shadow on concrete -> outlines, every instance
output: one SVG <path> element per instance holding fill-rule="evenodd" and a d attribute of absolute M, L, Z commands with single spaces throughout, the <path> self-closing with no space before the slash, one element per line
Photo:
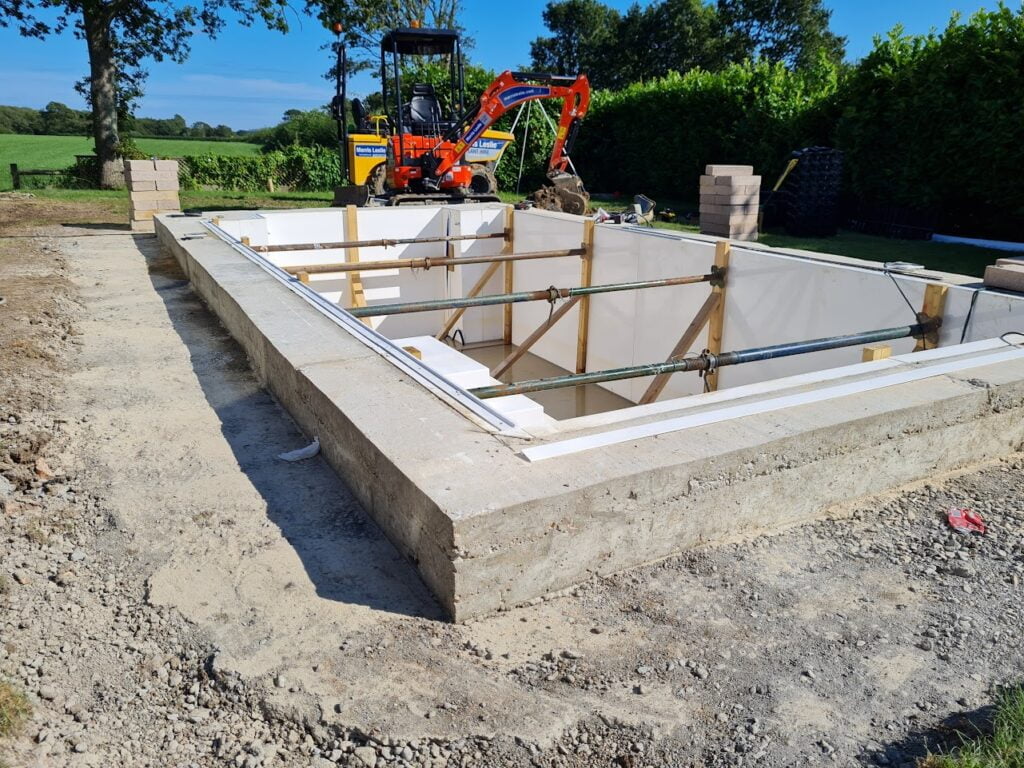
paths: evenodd
<path fill-rule="evenodd" d="M 277 454 L 304 446 L 308 441 L 277 402 L 256 382 L 244 353 L 198 298 L 174 258 L 164 254 L 155 238 L 138 238 L 137 246 L 147 259 L 152 286 L 163 302 L 175 330 L 189 351 L 192 367 L 208 403 L 220 420 L 222 433 L 243 472 L 265 501 L 267 519 L 278 527 L 300 559 L 319 597 L 336 602 L 365 606 L 388 613 L 443 620 L 443 612 L 414 569 L 390 543 L 322 456 L 292 464 L 278 459 Z"/>
<path fill-rule="evenodd" d="M 102 230 L 114 232 L 131 232 L 130 224 L 126 223 L 105 222 L 85 222 L 81 223 L 71 222 L 65 222 L 60 225 L 65 228 L 89 230 Z"/>
<path fill-rule="evenodd" d="M 951 713 L 934 726 L 912 730 L 903 738 L 885 745 L 882 749 L 863 754 L 859 761 L 865 765 L 885 765 L 900 767 L 916 768 L 920 760 L 931 754 L 947 754 L 968 741 L 991 734 L 995 705 L 988 705 L 971 711 Z"/>

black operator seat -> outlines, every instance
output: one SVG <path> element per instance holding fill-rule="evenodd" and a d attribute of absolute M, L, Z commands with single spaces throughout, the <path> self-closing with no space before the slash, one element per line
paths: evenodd
<path fill-rule="evenodd" d="M 416 83 L 412 88 L 412 96 L 409 105 L 410 128 L 414 134 L 430 134 L 436 132 L 441 128 L 442 118 L 440 105 L 432 85 Z"/>

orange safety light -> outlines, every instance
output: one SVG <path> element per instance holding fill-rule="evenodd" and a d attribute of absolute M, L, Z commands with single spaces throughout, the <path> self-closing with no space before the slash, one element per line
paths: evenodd
<path fill-rule="evenodd" d="M 415 19 L 411 21 L 411 27 L 415 29 L 418 29 L 422 27 L 422 21 L 417 19 Z"/>

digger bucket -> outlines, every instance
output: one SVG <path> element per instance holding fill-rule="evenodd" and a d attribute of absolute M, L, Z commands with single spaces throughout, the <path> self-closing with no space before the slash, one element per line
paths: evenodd
<path fill-rule="evenodd" d="M 347 185 L 334 188 L 334 198 L 332 203 L 332 207 L 345 207 L 349 205 L 353 205 L 361 207 L 366 206 L 369 202 L 371 195 L 369 185 Z"/>
<path fill-rule="evenodd" d="M 545 210 L 560 211 L 577 215 L 584 215 L 588 210 L 590 198 L 580 178 L 573 174 L 562 172 L 556 172 L 549 175 L 544 185 L 530 196 L 536 208 Z"/>

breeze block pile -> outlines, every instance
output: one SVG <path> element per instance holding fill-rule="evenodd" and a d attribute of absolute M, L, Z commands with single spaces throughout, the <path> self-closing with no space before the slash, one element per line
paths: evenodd
<path fill-rule="evenodd" d="M 700 177 L 700 233 L 738 240 L 757 241 L 761 177 L 754 174 L 753 166 L 737 165 L 707 165 L 705 175 Z"/>
<path fill-rule="evenodd" d="M 176 160 L 150 160 L 126 160 L 125 177 L 130 196 L 130 204 L 129 209 L 132 231 L 153 231 L 153 218 L 155 214 L 171 211 L 180 211 L 178 165 Z"/>
<path fill-rule="evenodd" d="M 984 286 L 1020 293 L 1024 293 L 1024 257 L 997 258 L 996 264 L 987 266 L 984 273 Z"/>

